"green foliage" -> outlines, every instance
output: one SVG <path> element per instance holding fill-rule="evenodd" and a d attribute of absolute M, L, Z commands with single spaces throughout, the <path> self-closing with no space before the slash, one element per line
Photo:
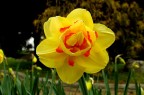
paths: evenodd
<path fill-rule="evenodd" d="M 1 71 L 1 76 L 3 72 L 3 76 L 0 77 L 0 95 L 67 95 L 65 91 L 65 89 L 64 85 L 61 80 L 57 77 L 57 73 L 55 69 L 51 69 L 51 72 L 47 71 L 44 75 L 42 70 L 36 68 L 37 66 L 33 64 L 31 68 L 32 69 L 23 71 L 23 77 L 20 77 L 19 73 L 20 73 L 19 69 L 17 67 L 17 71 L 15 73 L 12 68 L 8 68 L 6 62 L 0 65 L 3 65 L 3 71 Z M 102 75 L 102 79 L 101 79 L 98 77 L 96 77 L 96 79 L 90 75 L 86 73 L 79 79 L 78 84 L 79 90 L 82 94 L 83 95 L 103 95 L 104 91 L 103 89 L 99 87 L 99 82 L 100 84 L 102 80 L 105 86 L 105 91 L 106 95 L 113 95 L 110 86 L 109 79 L 110 79 L 106 70 L 108 69 L 104 69 L 100 72 Z M 130 70 L 129 68 L 128 76 L 126 76 L 125 81 L 124 80 L 125 85 L 123 89 L 123 93 L 120 95 L 128 95 L 129 87 L 130 83 L 133 83 L 135 84 L 135 90 L 136 95 L 141 95 L 141 88 L 142 90 L 141 83 L 143 83 L 139 81 L 136 74 L 137 74 L 133 68 L 131 68 Z M 114 88 L 114 95 L 118 95 L 119 89 L 119 85 L 121 78 L 120 78 L 122 74 L 120 73 L 120 69 L 118 69 L 118 64 L 120 64 L 118 60 L 121 59 L 122 61 L 122 57 L 119 55 L 115 57 L 115 62 L 113 62 L 114 74 L 112 77 L 114 81 L 113 80 Z M 93 81 L 91 81 L 91 84 L 87 84 L 87 82 L 90 78 L 94 78 L 92 79 L 97 82 L 93 83 Z M 90 85 L 90 88 L 88 88 L 88 85 Z M 124 61 L 123 59 L 122 63 Z"/>
<path fill-rule="evenodd" d="M 55 76 L 56 73 L 54 73 L 50 74 L 49 71 L 46 73 L 45 77 L 41 77 L 41 74 L 44 73 L 40 71 L 35 68 L 32 68 L 32 70 L 27 70 L 24 72 L 23 73 L 23 78 L 20 77 L 18 73 L 19 73 L 19 69 L 17 72 L 14 72 L 12 69 L 8 71 L 7 66 L 6 68 L 6 64 L 2 64 L 4 65 L 4 71 L 0 73 L 4 73 L 4 76 L 0 77 L 0 95 L 54 95 L 52 94 L 57 95 L 65 95 L 64 92 L 65 94 L 63 87 L 61 83 L 61 81 L 55 82 L 56 81 Z M 52 74 L 52 81 L 51 81 L 50 77 Z"/>
<path fill-rule="evenodd" d="M 7 60 L 7 64 L 5 64 L 9 66 L 7 67 L 10 67 L 14 69 L 16 69 L 19 65 L 19 70 L 31 69 L 32 63 L 32 61 L 29 61 L 25 59 L 18 59 L 10 57 L 8 57 Z M 0 65 L 0 69 L 4 68 L 3 67 L 3 65 Z M 4 63 L 3 62 L 3 64 L 4 64 Z"/>
<path fill-rule="evenodd" d="M 113 1 L 115 0 L 56 0 L 56 2 L 55 2 L 51 0 L 47 1 L 47 7 L 42 14 L 39 15 L 37 19 L 34 20 L 35 31 L 38 32 L 40 32 L 43 36 L 43 23 L 50 18 L 50 17 L 59 15 L 60 16 L 65 16 L 71 11 L 76 8 L 84 8 L 90 11 L 90 12 L 95 23 L 100 23 L 104 24 L 110 28 L 115 32 L 116 36 L 116 40 L 114 44 L 108 49 L 110 55 L 113 59 L 117 54 L 121 54 L 120 53 L 124 55 L 123 57 L 126 58 L 130 58 L 143 59 L 144 53 L 143 55 L 144 49 L 143 47 L 144 43 L 143 41 L 144 37 L 144 13 L 144 9 L 140 8 L 137 2 L 135 1 L 128 2 L 130 1 L 128 0 L 122 0 L 124 1 L 119 0 Z"/>

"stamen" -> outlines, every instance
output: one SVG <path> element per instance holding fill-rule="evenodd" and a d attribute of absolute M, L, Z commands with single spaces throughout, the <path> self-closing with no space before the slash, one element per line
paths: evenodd
<path fill-rule="evenodd" d="M 56 52 L 61 53 L 63 53 L 63 51 L 60 46 L 56 49 Z"/>
<path fill-rule="evenodd" d="M 70 66 L 74 66 L 74 61 L 69 59 L 68 58 L 68 63 Z"/>
<path fill-rule="evenodd" d="M 95 34 L 96 38 L 98 38 L 98 34 L 95 30 Z"/>
<path fill-rule="evenodd" d="M 71 26 L 66 26 L 68 27 L 60 28 L 60 32 L 63 32 Z"/>
<path fill-rule="evenodd" d="M 87 42 L 85 38 L 84 37 L 83 42 L 79 47 L 80 50 L 84 49 L 85 47 L 86 49 L 87 43 Z"/>
<path fill-rule="evenodd" d="M 91 44 L 92 42 L 92 40 L 91 40 L 89 32 L 87 31 L 88 36 L 88 40 L 89 40 Z"/>
<path fill-rule="evenodd" d="M 64 41 L 64 45 L 65 43 L 66 48 L 70 48 L 72 46 L 69 46 L 66 42 L 70 37 L 71 36 L 75 33 L 69 33 L 69 34 L 65 36 Z"/>
<path fill-rule="evenodd" d="M 92 49 L 90 49 L 84 53 L 84 56 L 87 57 L 90 55 L 90 50 Z"/>
<path fill-rule="evenodd" d="M 78 21 L 78 20 L 74 22 L 75 23 L 79 22 Z"/>

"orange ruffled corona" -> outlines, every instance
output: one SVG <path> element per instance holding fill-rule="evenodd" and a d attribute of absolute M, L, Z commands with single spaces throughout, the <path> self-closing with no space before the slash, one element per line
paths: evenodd
<path fill-rule="evenodd" d="M 66 83 L 71 84 L 75 82 L 80 79 L 84 72 L 89 73 L 96 73 L 105 68 L 109 60 L 109 57 L 107 52 L 106 49 L 114 42 L 115 38 L 113 31 L 104 25 L 99 23 L 94 24 L 90 13 L 90 12 L 85 9 L 78 8 L 76 9 L 75 9 L 66 16 L 68 17 L 64 17 L 58 16 L 49 18 L 44 24 L 44 33 L 46 37 L 37 47 L 36 52 L 39 57 L 40 61 L 46 66 L 50 68 L 55 68 L 61 80 Z"/>

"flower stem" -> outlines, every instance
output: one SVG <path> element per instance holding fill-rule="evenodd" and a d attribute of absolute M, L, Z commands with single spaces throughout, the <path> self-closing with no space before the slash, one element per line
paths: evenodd
<path fill-rule="evenodd" d="M 79 80 L 78 82 L 82 93 L 84 95 L 88 95 L 88 92 L 86 86 L 85 79 L 83 75 Z"/>

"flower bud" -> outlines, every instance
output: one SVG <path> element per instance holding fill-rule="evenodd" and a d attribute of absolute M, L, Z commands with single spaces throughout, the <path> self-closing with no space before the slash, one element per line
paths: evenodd
<path fill-rule="evenodd" d="M 36 66 L 35 69 L 40 70 L 42 70 L 42 68 L 38 66 Z"/>
<path fill-rule="evenodd" d="M 37 62 L 37 58 L 34 56 L 32 60 L 33 63 L 36 63 Z"/>
<path fill-rule="evenodd" d="M 4 58 L 4 54 L 2 49 L 0 49 L 0 64 L 3 62 Z"/>
<path fill-rule="evenodd" d="M 133 62 L 132 65 L 133 68 L 139 68 L 140 67 L 138 63 L 137 62 Z"/>
<path fill-rule="evenodd" d="M 119 57 L 120 62 L 124 64 L 125 65 L 126 64 L 125 60 L 121 57 Z"/>
<path fill-rule="evenodd" d="M 88 91 L 89 90 L 91 89 L 94 82 L 93 78 L 90 77 L 88 81 L 86 81 L 86 85 Z"/>
<path fill-rule="evenodd" d="M 0 79 L 1 81 L 4 77 L 4 73 L 2 72 L 0 72 Z"/>
<path fill-rule="evenodd" d="M 86 81 L 86 85 L 88 91 L 89 90 L 92 88 L 92 82 L 89 80 L 90 81 Z"/>
<path fill-rule="evenodd" d="M 14 79 L 16 79 L 16 76 L 12 68 L 9 68 L 8 70 L 10 74 L 11 74 Z"/>

